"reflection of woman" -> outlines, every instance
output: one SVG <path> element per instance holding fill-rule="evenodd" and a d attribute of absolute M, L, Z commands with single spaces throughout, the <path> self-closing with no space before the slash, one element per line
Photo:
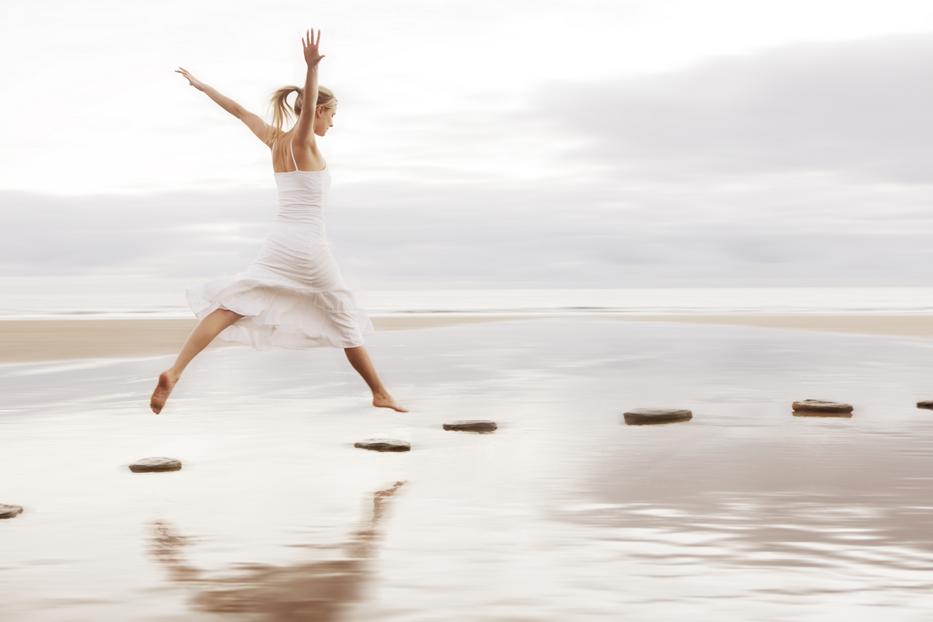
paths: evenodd
<path fill-rule="evenodd" d="M 323 213 L 332 180 L 314 136 L 324 136 L 332 125 L 337 103 L 332 91 L 318 85 L 317 66 L 323 56 L 318 54 L 319 30 L 315 41 L 311 30 L 302 41 L 307 70 L 305 87 L 282 87 L 273 95 L 273 126 L 194 77 L 182 67 L 177 70 L 195 87 L 245 123 L 272 151 L 274 176 L 278 190 L 279 211 L 272 230 L 252 264 L 246 270 L 230 278 L 216 280 L 187 290 L 188 301 L 199 321 L 182 348 L 174 364 L 160 374 L 149 405 L 158 414 L 188 363 L 218 335 L 223 339 L 248 344 L 255 348 L 278 347 L 293 348 L 342 347 L 349 361 L 372 390 L 372 405 L 404 412 L 382 384 L 363 345 L 365 336 L 375 330 L 367 314 L 356 306 L 352 291 L 345 284 L 327 240 Z M 299 119 L 289 131 L 282 131 L 282 121 L 292 113 L 285 101 L 291 91 L 298 91 L 293 110 Z"/>
<path fill-rule="evenodd" d="M 318 553 L 327 548 L 342 549 L 341 553 L 323 560 L 302 562 L 281 566 L 257 564 L 242 564 L 239 574 L 216 577 L 184 561 L 184 548 L 190 539 L 179 534 L 166 521 L 155 521 L 152 525 L 151 553 L 168 570 L 173 581 L 195 587 L 197 591 L 191 602 L 201 611 L 228 614 L 232 612 L 264 614 L 272 619 L 293 620 L 335 620 L 348 605 L 358 600 L 371 573 L 370 562 L 375 557 L 379 524 L 386 509 L 387 501 L 406 481 L 396 481 L 392 486 L 374 493 L 371 514 L 363 525 L 352 533 L 347 541 L 338 545 L 306 544 L 297 546 L 313 546 Z"/>

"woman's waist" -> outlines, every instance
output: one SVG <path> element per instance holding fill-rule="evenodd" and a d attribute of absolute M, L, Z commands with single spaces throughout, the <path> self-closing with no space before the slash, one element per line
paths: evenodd
<path fill-rule="evenodd" d="M 327 240 L 322 239 L 305 240 L 294 238 L 269 237 L 258 251 L 258 257 L 276 264 L 289 264 L 305 262 L 319 263 L 322 258 L 330 257 L 333 249 Z"/>
<path fill-rule="evenodd" d="M 273 221 L 273 228 L 287 231 L 291 230 L 300 231 L 318 229 L 324 230 L 325 222 L 323 218 L 309 215 L 287 215 L 279 214 Z"/>
<path fill-rule="evenodd" d="M 277 241 L 288 245 L 326 243 L 327 232 L 323 223 L 308 223 L 286 222 L 277 221 L 273 224 L 268 233 L 267 239 L 270 241 Z"/>

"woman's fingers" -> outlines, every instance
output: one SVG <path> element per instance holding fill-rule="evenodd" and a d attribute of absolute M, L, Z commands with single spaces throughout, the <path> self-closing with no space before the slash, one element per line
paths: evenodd
<path fill-rule="evenodd" d="M 317 32 L 315 37 L 314 29 L 306 29 L 306 34 L 302 38 L 303 46 L 308 47 L 316 48 L 320 41 L 320 37 L 321 33 L 320 28 Z"/>
<path fill-rule="evenodd" d="M 320 28 L 315 35 L 314 29 L 306 29 L 306 33 L 302 38 L 303 53 L 310 63 L 309 53 L 314 53 L 316 56 L 321 33 Z M 324 57 L 319 57 L 315 60 L 319 60 Z"/>

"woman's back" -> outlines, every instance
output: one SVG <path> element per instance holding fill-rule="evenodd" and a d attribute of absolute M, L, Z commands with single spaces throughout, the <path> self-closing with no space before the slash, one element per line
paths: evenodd
<path fill-rule="evenodd" d="M 278 135 L 272 145 L 273 169 L 275 173 L 284 172 L 293 172 L 297 170 L 308 172 L 317 172 L 326 168 L 326 163 L 315 146 L 308 146 L 295 148 L 294 130 Z M 307 168 L 301 168 L 298 164 L 298 155 Z"/>
<path fill-rule="evenodd" d="M 331 183 L 330 172 L 327 168 L 312 171 L 300 170 L 289 140 L 286 136 L 284 141 L 278 141 L 287 144 L 293 166 L 292 170 L 274 172 L 278 194 L 279 210 L 277 217 L 278 222 L 291 224 L 314 225 L 319 238 L 325 237 L 323 211 Z"/>

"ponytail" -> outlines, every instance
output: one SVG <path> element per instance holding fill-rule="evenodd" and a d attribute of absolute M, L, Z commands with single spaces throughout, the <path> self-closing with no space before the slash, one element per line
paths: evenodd
<path fill-rule="evenodd" d="M 303 99 L 303 88 L 291 85 L 279 88 L 273 94 L 270 102 L 272 109 L 273 119 L 272 124 L 277 134 L 282 132 L 283 125 L 293 117 L 297 119 L 301 114 Z M 332 91 L 326 87 L 319 85 L 317 106 L 335 107 L 337 102 Z M 292 106 L 287 101 L 288 95 L 295 91 L 297 95 Z"/>

